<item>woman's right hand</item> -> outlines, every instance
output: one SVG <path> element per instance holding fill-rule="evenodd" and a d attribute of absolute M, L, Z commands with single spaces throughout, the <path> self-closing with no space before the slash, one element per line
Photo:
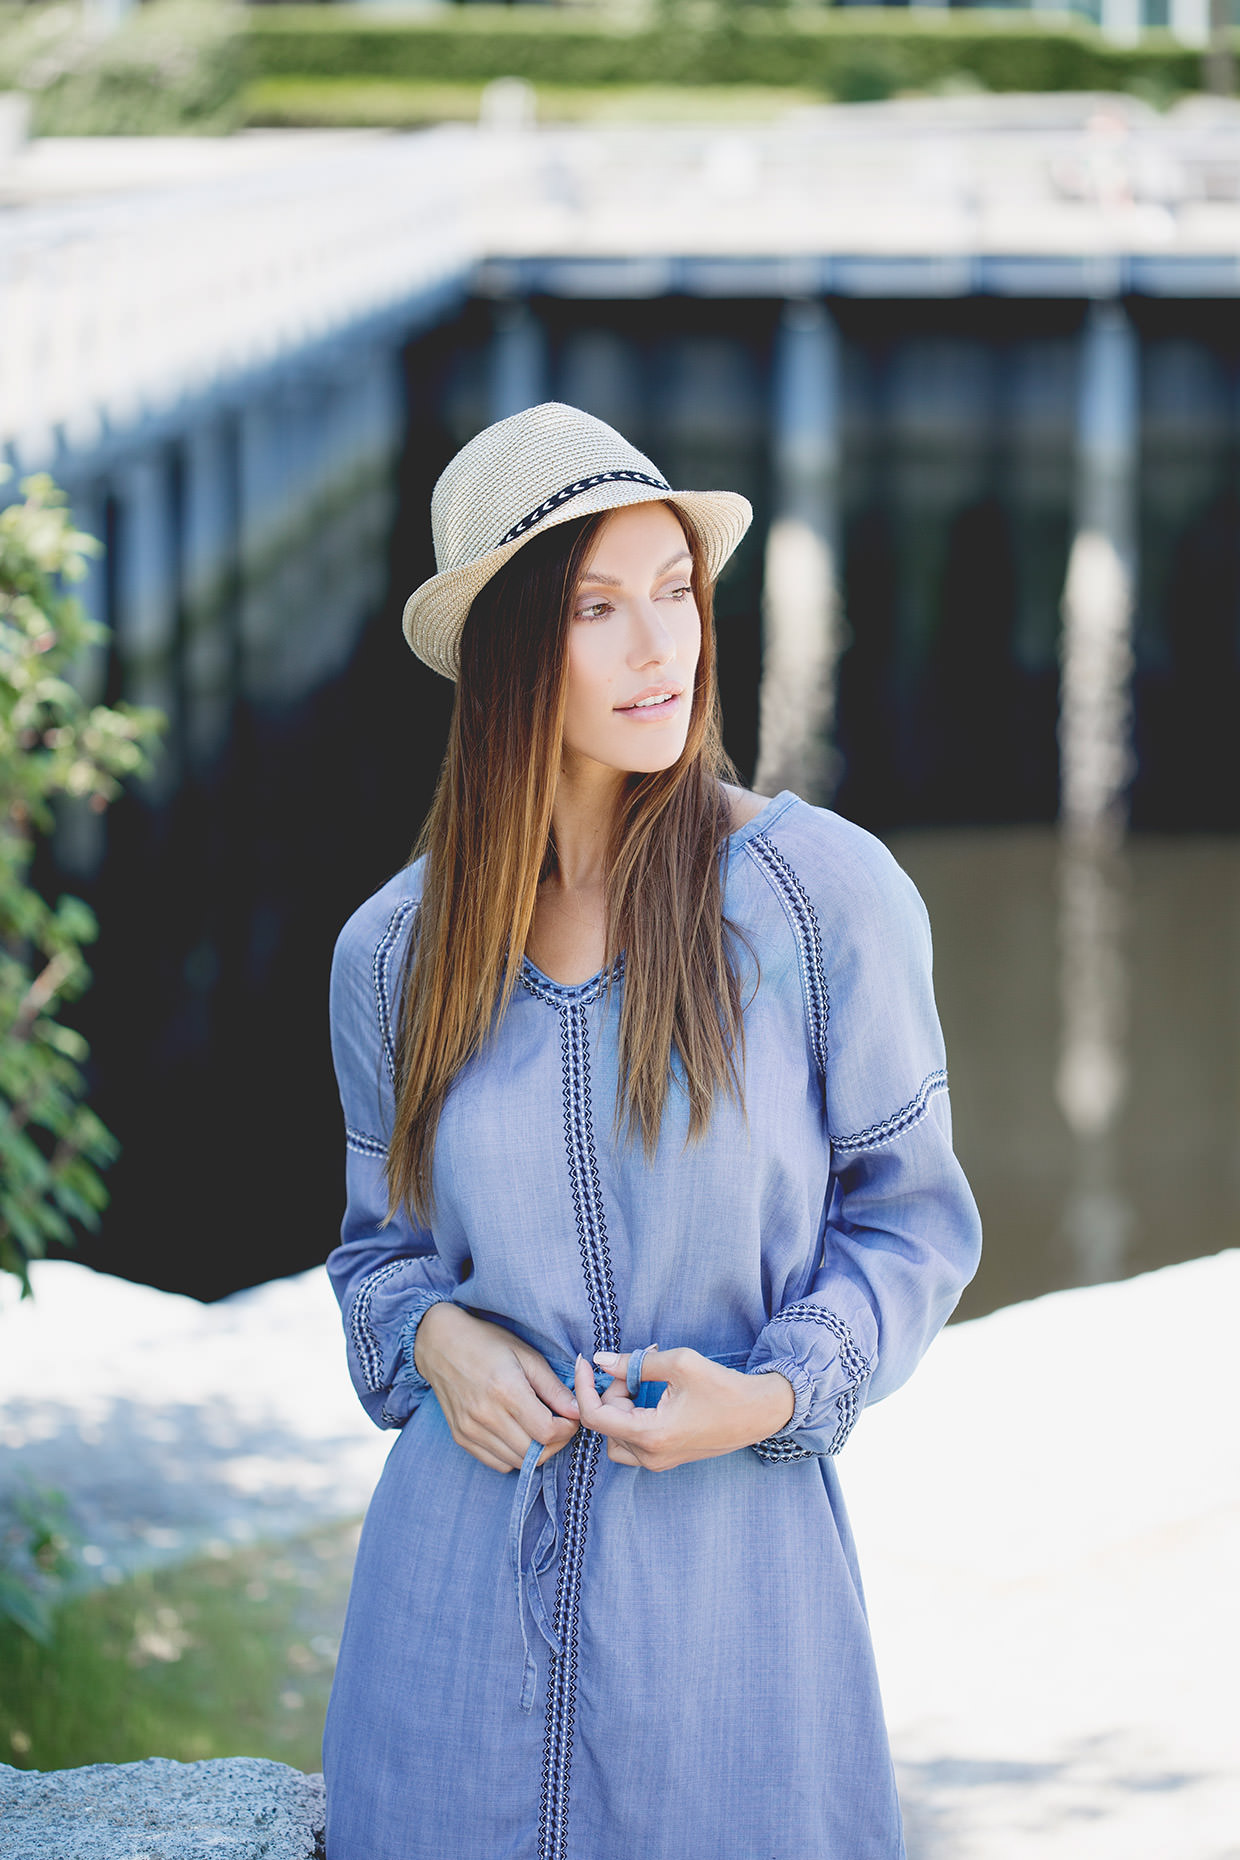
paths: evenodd
<path fill-rule="evenodd" d="M 541 1354 L 504 1327 L 476 1317 L 448 1301 L 432 1305 L 418 1322 L 414 1352 L 415 1366 L 434 1391 L 456 1442 L 486 1467 L 505 1472 L 519 1468 L 533 1440 L 545 1446 L 537 1464 L 542 1464 L 569 1443 L 579 1428 L 578 1403 Z"/>

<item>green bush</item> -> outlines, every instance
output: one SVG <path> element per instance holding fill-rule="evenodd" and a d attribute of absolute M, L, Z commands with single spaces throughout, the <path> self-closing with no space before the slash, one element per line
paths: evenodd
<path fill-rule="evenodd" d="M 41 5 L 6 13 L 0 26 L 0 85 L 25 91 L 33 98 L 33 132 L 45 135 L 221 133 L 238 126 L 246 71 L 246 41 L 243 10 L 222 0 L 157 0 L 136 10 L 115 31 L 103 32 L 91 16 L 72 4 Z"/>
<path fill-rule="evenodd" d="M 154 711 L 88 704 L 72 680 L 85 655 L 107 635 L 64 590 L 64 582 L 80 578 L 97 542 L 72 528 L 63 496 L 44 475 L 23 483 L 23 499 L 0 512 L 0 1269 L 15 1275 L 29 1294 L 28 1262 L 43 1255 L 49 1242 L 71 1241 L 76 1224 L 93 1227 L 107 1198 L 100 1171 L 115 1155 L 115 1141 L 86 1103 L 86 1042 L 58 1018 L 63 1007 L 86 988 L 91 976 L 82 949 L 96 934 L 95 918 L 84 903 L 70 896 L 50 904 L 29 881 L 37 840 L 54 825 L 54 803 L 62 796 L 100 811 L 119 793 L 121 780 L 147 767 L 146 748 L 162 721 Z"/>
<path fill-rule="evenodd" d="M 1194 89 L 1200 82 L 1201 56 L 1164 35 L 1149 35 L 1138 47 L 1117 47 L 1086 23 L 1005 11 L 926 14 L 861 8 L 790 14 L 769 7 L 715 8 L 709 24 L 692 27 L 674 10 L 648 28 L 542 8 L 470 6 L 452 14 L 416 18 L 327 5 L 255 8 L 247 32 L 256 78 L 353 78 L 428 83 L 481 83 L 500 75 L 519 76 L 534 84 L 572 87 L 657 84 L 786 86 L 849 99 L 928 89 L 965 77 L 991 90 Z"/>

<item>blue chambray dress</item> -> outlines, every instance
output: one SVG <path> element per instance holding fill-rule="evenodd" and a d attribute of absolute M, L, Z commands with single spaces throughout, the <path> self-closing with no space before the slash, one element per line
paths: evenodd
<path fill-rule="evenodd" d="M 900 1817 L 858 1571 L 834 1462 L 862 1406 L 904 1383 L 976 1268 L 980 1236 L 975 1204 L 952 1150 L 943 1046 L 932 994 L 929 925 L 915 888 L 875 837 L 785 791 L 729 838 L 724 910 L 745 935 L 745 1113 L 720 1101 L 704 1141 L 686 1148 L 687 1105 L 674 1088 L 654 1160 L 614 1136 L 617 1004 L 624 964 L 576 986 L 557 985 L 526 960 L 508 1014 L 450 1091 L 436 1138 L 434 1235 L 402 1219 L 385 1227 L 384 1151 L 393 1109 L 393 1032 L 402 963 L 419 906 L 420 866 L 405 869 L 352 916 L 339 939 L 332 977 L 333 1047 L 347 1126 L 348 1202 L 342 1242 L 327 1264 L 342 1307 L 352 1377 L 376 1423 L 399 1430 L 364 1522 L 324 1739 L 329 1860 L 900 1860 Z M 739 1369 L 779 1368 L 796 1391 L 787 1430 L 754 1448 L 658 1473 L 611 1464 L 601 1437 L 583 1431 L 544 1467 L 501 1475 L 458 1448 L 412 1357 L 417 1319 L 441 1297 L 508 1326 L 544 1354 L 568 1383 L 577 1351 L 687 1345 Z"/>

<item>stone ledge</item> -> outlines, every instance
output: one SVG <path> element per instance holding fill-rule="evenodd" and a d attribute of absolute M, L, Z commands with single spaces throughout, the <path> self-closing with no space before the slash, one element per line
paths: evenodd
<path fill-rule="evenodd" d="M 102 1764 L 62 1771 L 22 1771 L 0 1763 L 0 1848 L 6 1860 L 324 1860 L 324 1794 L 322 1778 L 270 1760 L 240 1757 L 185 1764 L 158 1757 L 123 1765 Z"/>

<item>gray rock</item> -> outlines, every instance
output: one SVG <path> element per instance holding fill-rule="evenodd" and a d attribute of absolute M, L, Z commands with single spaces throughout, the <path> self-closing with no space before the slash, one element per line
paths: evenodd
<path fill-rule="evenodd" d="M 0 1853 L 4 1860 L 324 1860 L 324 1796 L 322 1776 L 306 1774 L 278 1762 L 245 1757 L 184 1764 L 159 1757 L 123 1765 L 102 1764 L 64 1771 L 22 1771 L 0 1764 Z"/>

